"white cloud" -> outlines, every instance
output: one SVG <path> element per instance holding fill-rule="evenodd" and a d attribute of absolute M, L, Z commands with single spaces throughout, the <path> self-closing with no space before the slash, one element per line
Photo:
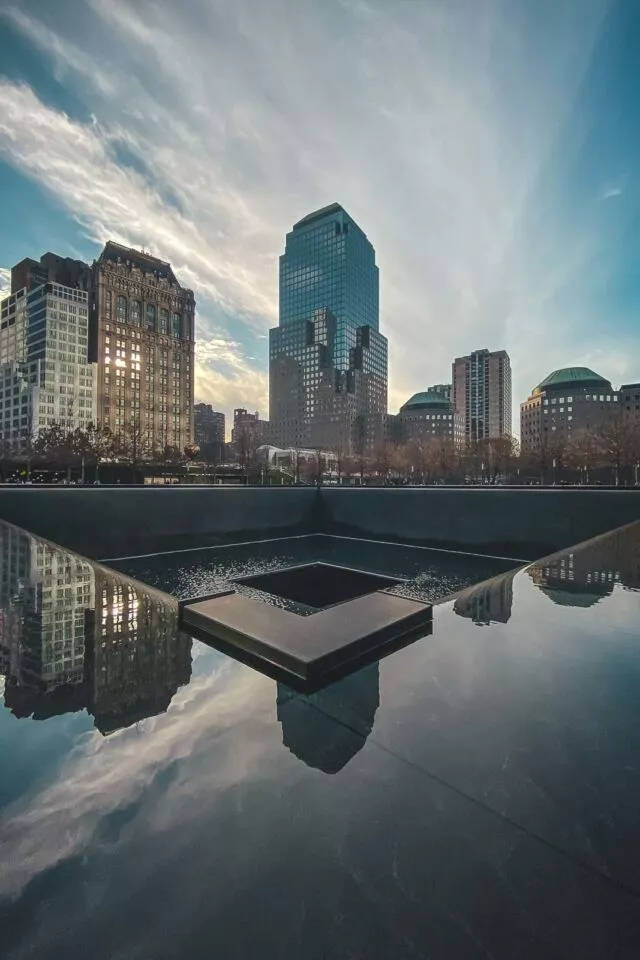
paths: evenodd
<path fill-rule="evenodd" d="M 44 35 L 53 37 L 54 63 L 97 119 L 91 124 L 69 118 L 39 100 L 32 90 L 5 81 L 0 88 L 0 153 L 56 196 L 98 243 L 108 237 L 146 247 L 167 259 L 207 306 L 199 334 L 222 352 L 219 363 L 208 347 L 199 348 L 197 394 L 220 407 L 251 403 L 266 414 L 266 358 L 255 343 L 277 319 L 277 259 L 291 224 L 310 209 L 338 199 L 359 222 L 376 247 L 381 279 L 381 328 L 390 339 L 390 406 L 393 411 L 414 391 L 449 377 L 452 358 L 481 346 L 509 349 L 514 373 L 514 406 L 553 368 L 597 354 L 633 378 L 640 359 L 638 348 L 610 353 L 609 319 L 594 317 L 590 284 L 612 265 L 597 212 L 563 211 L 555 181 L 566 175 L 585 131 L 571 137 L 571 149 L 559 149 L 606 10 L 606 0 L 554 5 L 544 23 L 506 15 L 502 4 L 434 3 L 387 6 L 360 2 L 317 5 L 199 0 L 187 6 L 141 0 L 89 0 L 98 29 L 76 35 L 74 17 L 67 17 L 63 41 L 51 13 L 11 15 L 13 24 L 44 48 Z"/>
<path fill-rule="evenodd" d="M 10 269 L 0 267 L 0 299 L 7 296 L 10 292 L 11 282 L 11 276 Z"/>
<path fill-rule="evenodd" d="M 64 767 L 51 782 L 29 799 L 5 808 L 0 823 L 0 839 L 6 854 L 0 880 L 0 894 L 15 897 L 35 877 L 58 863 L 82 853 L 93 837 L 101 819 L 114 809 L 138 801 L 151 784 L 158 769 L 171 763 L 201 759 L 226 731 L 240 728 L 250 710 L 252 718 L 272 719 L 276 693 L 276 684 L 253 670 L 226 659 L 216 672 L 191 679 L 189 686 L 178 689 L 167 712 L 104 738 L 96 731 L 84 737 L 66 759 Z M 262 742 L 245 737 L 243 754 L 222 752 L 216 770 L 216 791 L 245 778 L 261 768 Z M 157 827 L 157 821 L 147 825 L 152 834 Z M 211 796 L 203 784 L 201 796 Z"/>
<path fill-rule="evenodd" d="M 616 186 L 605 188 L 602 195 L 603 199 L 608 199 L 617 197 L 622 195 L 622 189 Z"/>

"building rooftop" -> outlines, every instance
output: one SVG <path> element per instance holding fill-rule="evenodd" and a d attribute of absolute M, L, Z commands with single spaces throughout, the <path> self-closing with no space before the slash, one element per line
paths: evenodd
<path fill-rule="evenodd" d="M 342 206 L 336 202 L 334 202 L 307 215 L 295 223 L 293 227 L 294 230 L 303 226 L 305 226 L 314 221 L 322 218 L 328 215 L 339 212 L 346 212 Z"/>
<path fill-rule="evenodd" d="M 610 387 L 610 382 L 589 368 L 583 367 L 568 367 L 558 369 L 554 371 L 538 384 L 536 389 L 540 390 L 546 388 L 591 383 L 599 383 L 606 384 Z"/>
<path fill-rule="evenodd" d="M 415 393 L 400 409 L 403 410 L 422 409 L 430 407 L 449 406 L 450 402 L 443 394 L 432 390 Z"/>

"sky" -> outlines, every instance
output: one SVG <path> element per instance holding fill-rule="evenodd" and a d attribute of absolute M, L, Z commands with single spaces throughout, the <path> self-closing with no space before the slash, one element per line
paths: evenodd
<path fill-rule="evenodd" d="M 451 379 L 451 360 L 478 348 L 507 349 L 512 362 L 515 432 L 520 401 L 554 368 L 587 365 L 617 385 L 640 379 L 640 271 L 638 258 L 640 115 L 640 3 L 608 0 L 322 0 L 183 0 L 0 0 L 0 289 L 8 284 L 7 268 L 24 257 L 47 251 L 92 260 L 108 238 L 147 250 L 171 263 L 180 281 L 197 294 L 195 397 L 227 413 L 241 405 L 268 415 L 268 328 L 278 323 L 278 263 L 286 233 L 304 214 L 334 201 L 341 203 L 372 240 L 380 270 L 380 329 L 390 339 L 389 411 L 394 412 L 414 392 Z"/>

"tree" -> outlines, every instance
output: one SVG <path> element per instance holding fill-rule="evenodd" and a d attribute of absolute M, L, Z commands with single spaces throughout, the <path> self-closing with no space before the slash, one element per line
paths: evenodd
<path fill-rule="evenodd" d="M 375 444 L 373 455 L 373 464 L 374 468 L 378 474 L 386 482 L 388 478 L 392 462 L 392 454 L 390 444 L 383 440 Z"/>
<path fill-rule="evenodd" d="M 635 450 L 635 435 L 637 431 L 637 426 L 631 418 L 626 416 L 622 409 L 618 409 L 606 422 L 601 425 L 595 436 L 595 440 L 599 447 L 603 464 L 610 468 L 612 472 L 615 486 L 618 486 L 626 469 L 633 466 Z"/>
<path fill-rule="evenodd" d="M 72 441 L 76 454 L 80 457 L 82 465 L 82 475 L 84 480 L 85 463 L 91 463 L 95 464 L 95 482 L 100 483 L 100 465 L 106 460 L 115 458 L 117 451 L 117 442 L 108 427 L 100 425 L 89 424 L 86 430 L 79 429 L 74 432 Z"/>
<path fill-rule="evenodd" d="M 602 463 L 603 455 L 602 445 L 598 437 L 588 429 L 575 431 L 563 449 L 563 458 L 562 465 L 567 465 L 581 472 L 584 483 L 588 484 L 590 473 Z"/>
<path fill-rule="evenodd" d="M 142 429 L 139 416 L 122 429 L 114 439 L 114 451 L 118 459 L 130 463 L 133 483 L 136 481 L 137 469 L 143 461 L 148 461 L 152 455 L 152 446 L 149 431 Z"/>
<path fill-rule="evenodd" d="M 34 453 L 50 464 L 67 471 L 67 479 L 70 479 L 71 468 L 75 458 L 72 434 L 56 422 L 47 427 L 40 430 L 33 444 Z"/>
<path fill-rule="evenodd" d="M 391 450 L 391 470 L 396 476 L 404 479 L 408 477 L 410 466 L 409 455 L 408 450 L 406 445 L 399 444 L 393 446 Z"/>
<path fill-rule="evenodd" d="M 362 484 L 367 464 L 367 448 L 366 423 L 364 415 L 358 415 L 355 419 L 353 425 L 353 445 L 354 457 L 360 477 L 360 483 Z"/>

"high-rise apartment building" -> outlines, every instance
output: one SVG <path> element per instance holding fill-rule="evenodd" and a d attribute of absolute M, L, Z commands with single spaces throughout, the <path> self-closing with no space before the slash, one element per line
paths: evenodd
<path fill-rule="evenodd" d="M 193 292 L 180 285 L 169 264 L 141 251 L 108 242 L 92 269 L 93 310 L 91 347 L 98 364 L 98 421 L 126 444 L 135 446 L 142 455 L 164 450 L 168 446 L 182 450 L 193 438 L 194 340 L 194 318 L 195 304 Z"/>
<path fill-rule="evenodd" d="M 339 204 L 334 203 L 306 216 L 287 234 L 284 254 L 280 258 L 280 325 L 270 331 L 270 421 L 273 441 L 284 446 L 319 445 L 331 449 L 351 443 L 358 432 L 368 444 L 375 433 L 374 422 L 387 413 L 387 339 L 379 333 L 379 279 L 374 250 L 366 235 Z"/>
<path fill-rule="evenodd" d="M 24 261 L 12 270 L 12 284 L 22 281 L 26 285 L 16 289 L 0 303 L 0 439 L 6 447 L 15 447 L 55 423 L 65 430 L 84 429 L 96 419 L 96 366 L 88 359 L 89 325 L 88 290 L 47 279 L 47 269 L 34 261 Z"/>
<path fill-rule="evenodd" d="M 510 360 L 506 351 L 490 351 L 485 348 L 454 360 L 452 366 L 453 401 L 455 412 L 462 420 L 464 432 L 464 441 L 468 443 L 480 440 L 512 436 L 512 397 Z"/>
<path fill-rule="evenodd" d="M 225 437 L 225 413 L 214 411 L 211 404 L 197 403 L 194 407 L 194 432 L 195 442 L 199 446 L 201 457 L 209 458 L 218 462 L 224 459 Z"/>

